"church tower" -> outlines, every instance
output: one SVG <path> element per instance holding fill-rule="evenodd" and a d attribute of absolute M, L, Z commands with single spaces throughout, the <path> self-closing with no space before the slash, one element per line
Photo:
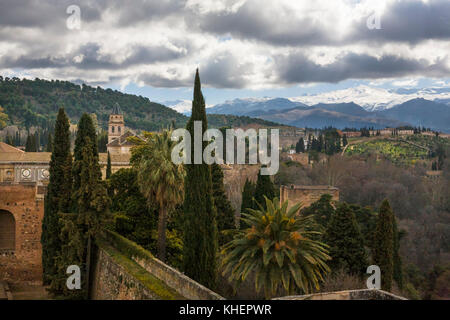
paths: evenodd
<path fill-rule="evenodd" d="M 108 129 L 108 143 L 110 143 L 124 134 L 125 127 L 123 115 L 120 109 L 120 107 L 118 103 L 116 103 L 113 108 L 113 111 L 109 118 Z"/>

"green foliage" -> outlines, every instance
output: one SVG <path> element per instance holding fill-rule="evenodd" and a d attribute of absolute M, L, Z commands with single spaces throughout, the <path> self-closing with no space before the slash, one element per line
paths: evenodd
<path fill-rule="evenodd" d="M 254 196 L 256 185 L 247 178 L 243 188 L 242 196 L 241 213 L 245 212 L 249 208 L 255 208 L 256 206 L 254 203 Z"/>
<path fill-rule="evenodd" d="M 396 282 L 399 289 L 403 289 L 403 281 L 402 262 L 402 258 L 401 260 L 399 249 L 400 251 L 400 241 L 402 233 L 398 232 L 397 222 L 394 214 L 393 217 L 393 278 Z"/>
<path fill-rule="evenodd" d="M 394 237 L 393 222 L 394 216 L 389 203 L 388 200 L 384 200 L 380 207 L 376 229 L 374 236 L 373 250 L 372 253 L 373 264 L 378 265 L 381 271 L 381 286 L 383 290 L 390 291 L 392 286 L 392 282 L 394 263 L 393 259 L 394 243 Z"/>
<path fill-rule="evenodd" d="M 111 175 L 112 175 L 111 158 L 109 151 L 108 150 L 107 156 L 107 160 L 106 175 L 106 179 L 110 179 Z"/>
<path fill-rule="evenodd" d="M 84 84 L 80 85 L 65 81 L 54 80 L 50 81 L 37 78 L 34 80 L 0 77 L 0 105 L 5 107 L 5 114 L 0 109 L 0 130 L 8 121 L 8 114 L 11 123 L 28 128 L 33 126 L 46 127 L 55 120 L 59 105 L 64 105 L 68 116 L 75 122 L 80 119 L 83 113 L 96 114 L 100 128 L 106 129 L 113 104 L 118 103 L 124 113 L 127 126 L 131 128 L 152 131 L 157 131 L 167 127 L 178 128 L 186 125 L 188 118 L 172 109 L 151 101 L 147 98 L 130 94 L 126 94 L 116 90 L 93 87 Z M 263 120 L 240 116 L 224 115 L 208 115 L 211 127 L 217 128 L 228 125 L 237 126 L 243 126 L 256 123 L 266 126 L 279 126 L 279 124 Z M 107 152 L 103 148 L 103 139 L 99 148 L 100 152 Z"/>
<path fill-rule="evenodd" d="M 258 203 L 264 207 L 265 207 L 265 202 L 264 197 L 267 197 L 268 199 L 273 200 L 276 196 L 276 194 L 275 187 L 269 175 L 261 175 L 261 169 L 258 173 L 256 185 L 255 189 L 254 198 L 255 202 Z"/>
<path fill-rule="evenodd" d="M 137 182 L 137 171 L 129 167 L 129 169 L 120 169 L 111 176 L 108 187 L 112 195 L 111 211 L 115 213 L 114 218 L 114 230 L 122 235 L 149 250 L 153 250 L 154 242 L 152 236 L 152 231 L 156 226 L 156 219 L 157 215 L 154 208 L 149 208 L 146 204 L 146 199 L 140 191 Z"/>
<path fill-rule="evenodd" d="M 221 167 L 215 163 L 211 165 L 212 186 L 213 190 L 214 204 L 216 208 L 217 212 L 217 219 L 216 217 L 218 232 L 218 241 L 219 247 L 231 240 L 230 236 L 224 231 L 236 228 L 234 214 L 235 213 L 233 208 L 225 193 L 224 185 L 223 180 L 224 176 Z"/>
<path fill-rule="evenodd" d="M 55 262 L 57 267 L 57 271 L 51 281 L 49 290 L 54 296 L 66 299 L 75 299 L 79 300 L 85 298 L 87 293 L 86 275 L 86 245 L 87 247 L 86 237 L 83 233 L 83 225 L 78 218 L 78 214 L 71 214 L 63 213 L 59 215 L 59 222 L 61 226 L 61 230 L 59 235 L 59 239 L 61 244 L 61 248 L 55 258 Z M 81 290 L 69 290 L 66 285 L 67 276 L 66 271 L 67 267 L 71 265 L 75 265 L 79 266 L 82 274 L 81 279 Z"/>
<path fill-rule="evenodd" d="M 145 151 L 141 156 L 139 161 L 136 166 L 138 174 L 137 179 L 140 190 L 146 199 L 149 205 L 156 205 L 159 207 L 158 230 L 158 258 L 165 262 L 166 246 L 166 231 L 168 214 L 175 209 L 176 205 L 183 201 L 183 190 L 184 168 L 182 164 L 175 164 L 171 158 L 171 154 L 176 142 L 171 140 L 171 131 L 164 130 L 160 133 L 151 135 L 146 139 L 146 144 L 136 147 L 138 153 L 140 148 Z"/>
<path fill-rule="evenodd" d="M 6 127 L 7 123 L 9 119 L 8 115 L 3 112 L 4 110 L 0 105 L 0 130 Z"/>
<path fill-rule="evenodd" d="M 365 251 L 363 238 L 361 234 L 354 214 L 350 207 L 345 203 L 341 203 L 332 215 L 323 238 L 325 243 L 329 245 L 329 253 L 332 258 L 329 264 L 332 270 L 345 270 L 347 273 L 357 275 L 363 275 L 368 265 L 366 253 Z"/>
<path fill-rule="evenodd" d="M 185 164 L 186 174 L 184 185 L 185 197 L 183 208 L 184 212 L 184 234 L 183 267 L 185 274 L 195 280 L 209 288 L 214 289 L 216 280 L 216 259 L 218 243 L 217 234 L 216 211 L 214 204 L 210 165 L 202 162 L 201 164 Z M 208 128 L 205 107 L 205 102 L 201 90 L 200 78 L 197 70 L 195 78 L 194 95 L 192 113 L 187 125 L 187 129 L 194 138 L 194 121 L 202 121 L 202 135 Z M 191 159 L 194 159 L 194 149 L 192 145 L 191 150 Z M 206 143 L 203 143 L 202 151 L 206 146 Z"/>
<path fill-rule="evenodd" d="M 319 289 L 319 283 L 330 269 L 325 262 L 330 259 L 325 245 L 310 238 L 318 233 L 315 229 L 315 223 L 312 216 L 304 216 L 296 214 L 300 207 L 300 203 L 287 210 L 287 201 L 280 208 L 278 199 L 271 200 L 266 197 L 265 202 L 266 209 L 260 205 L 259 210 L 248 209 L 248 213 L 244 213 L 242 219 L 251 227 L 244 229 L 236 230 L 232 241 L 226 245 L 222 251 L 224 268 L 223 275 L 228 275 L 230 280 L 239 283 L 245 281 L 250 275 L 254 275 L 256 292 L 264 289 L 265 297 L 269 299 L 278 294 L 284 295 L 292 293 L 297 288 L 301 289 L 303 293 L 308 293 L 314 288 Z"/>
<path fill-rule="evenodd" d="M 302 136 L 296 144 L 296 147 L 295 148 L 297 153 L 304 152 L 305 152 L 305 146 L 303 137 Z"/>
<path fill-rule="evenodd" d="M 43 249 L 42 257 L 43 271 L 43 279 L 45 284 L 49 284 L 53 276 L 57 274 L 57 267 L 54 259 L 60 252 L 61 246 L 59 236 L 61 228 L 59 223 L 58 212 L 68 212 L 70 207 L 70 203 L 72 187 L 72 177 L 71 173 L 72 167 L 72 156 L 70 152 L 70 136 L 68 119 L 63 108 L 58 111 L 58 117 L 55 126 L 55 140 L 49 168 L 50 176 L 45 199 L 44 214 L 42 225 L 41 241 Z"/>
<path fill-rule="evenodd" d="M 332 202 L 332 196 L 329 194 L 325 194 L 320 197 L 320 199 L 313 203 L 308 207 L 301 210 L 301 215 L 313 215 L 314 219 L 318 225 L 320 231 L 325 232 L 329 222 L 330 222 L 331 218 L 335 211 Z"/>

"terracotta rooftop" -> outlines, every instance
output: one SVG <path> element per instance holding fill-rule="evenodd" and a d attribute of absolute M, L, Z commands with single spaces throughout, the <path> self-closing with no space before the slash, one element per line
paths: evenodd
<path fill-rule="evenodd" d="M 7 163 L 49 163 L 51 158 L 51 153 L 47 152 L 25 152 L 18 150 L 21 152 L 0 152 L 0 162 Z M 131 155 L 127 154 L 118 154 L 120 155 L 111 154 L 111 163 L 129 163 Z M 100 163 L 105 164 L 107 163 L 107 153 L 100 153 L 99 156 Z"/>
<path fill-rule="evenodd" d="M 0 142 L 0 153 L 23 153 L 25 152 L 19 149 L 9 145 L 3 142 Z"/>

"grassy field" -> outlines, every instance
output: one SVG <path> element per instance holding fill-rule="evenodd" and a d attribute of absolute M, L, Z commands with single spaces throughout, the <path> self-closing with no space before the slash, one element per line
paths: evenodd
<path fill-rule="evenodd" d="M 434 150 L 439 142 L 440 143 L 449 146 L 449 139 L 431 136 L 415 135 L 410 136 L 393 138 L 391 137 L 377 138 L 373 137 L 369 138 L 360 138 L 350 141 L 350 145 L 346 150 L 345 154 L 350 155 L 360 155 L 364 156 L 379 155 L 397 164 L 413 165 L 419 161 L 429 160 L 429 153 L 427 149 Z"/>

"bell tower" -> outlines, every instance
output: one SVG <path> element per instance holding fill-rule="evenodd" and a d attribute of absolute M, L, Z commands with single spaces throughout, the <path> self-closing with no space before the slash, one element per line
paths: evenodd
<path fill-rule="evenodd" d="M 125 133 L 124 131 L 125 127 L 123 115 L 121 111 L 120 107 L 118 103 L 115 103 L 112 113 L 109 118 L 108 129 L 108 143 L 109 143 L 118 138 Z"/>

